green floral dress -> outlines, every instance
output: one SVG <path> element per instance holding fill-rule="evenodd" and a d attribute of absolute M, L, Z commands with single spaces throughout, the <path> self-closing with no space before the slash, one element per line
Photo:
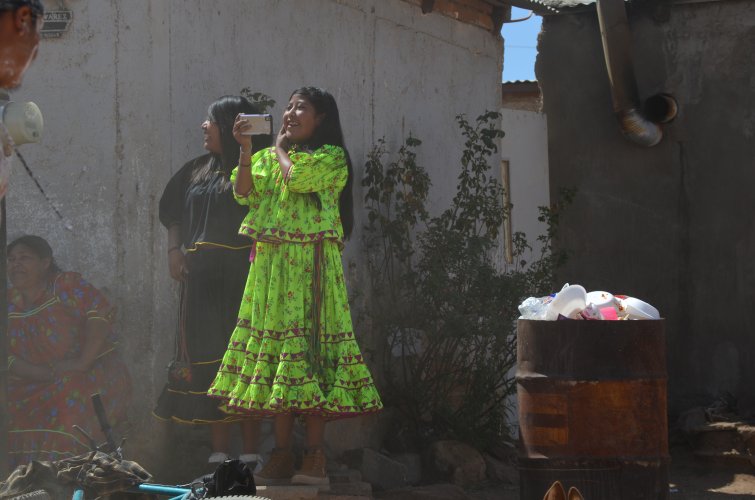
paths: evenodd
<path fill-rule="evenodd" d="M 339 211 L 339 196 L 347 181 L 348 173 L 344 149 L 327 144 L 313 152 L 294 152 L 290 154 L 293 165 L 287 178 L 283 177 L 273 148 L 260 151 L 252 157 L 253 188 L 248 196 L 236 200 L 251 207 L 238 232 L 253 238 L 252 262 L 240 307 L 238 321 L 216 377 L 207 393 L 223 400 L 223 409 L 231 413 L 250 413 L 264 416 L 284 413 L 313 414 L 330 419 L 348 417 L 381 410 L 382 403 L 354 336 L 341 260 L 343 234 Z"/>

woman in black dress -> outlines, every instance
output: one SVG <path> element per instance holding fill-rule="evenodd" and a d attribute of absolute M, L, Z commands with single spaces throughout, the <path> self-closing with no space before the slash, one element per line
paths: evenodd
<path fill-rule="evenodd" d="M 169 234 L 168 260 L 171 278 L 181 282 L 181 322 L 177 345 L 177 355 L 183 366 L 174 366 L 154 412 L 158 418 L 189 424 L 209 424 L 211 428 L 212 452 L 208 460 L 212 465 L 224 461 L 230 451 L 230 422 L 241 421 L 243 448 L 240 458 L 248 463 L 257 461 L 256 449 L 260 422 L 226 414 L 218 409 L 218 400 L 207 397 L 206 392 L 216 373 L 236 323 L 239 306 L 248 273 L 251 241 L 238 235 L 238 229 L 248 209 L 236 203 L 233 197 L 230 173 L 237 163 L 238 145 L 232 135 L 233 122 L 239 113 L 259 113 L 258 109 L 245 98 L 237 96 L 224 96 L 210 105 L 207 118 L 202 124 L 206 154 L 187 162 L 169 181 L 160 200 L 159 217 Z M 259 136 L 253 141 L 257 150 L 270 145 L 271 136 Z"/>

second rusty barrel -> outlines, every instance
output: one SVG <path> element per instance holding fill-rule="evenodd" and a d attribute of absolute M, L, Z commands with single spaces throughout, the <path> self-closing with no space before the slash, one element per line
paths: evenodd
<path fill-rule="evenodd" d="M 520 434 L 519 467 L 521 500 L 541 500 L 549 486 L 558 479 L 566 488 L 576 486 L 587 500 L 663 500 L 668 498 L 667 376 L 664 320 L 610 321 L 547 321 L 519 320 L 517 327 L 517 393 Z"/>

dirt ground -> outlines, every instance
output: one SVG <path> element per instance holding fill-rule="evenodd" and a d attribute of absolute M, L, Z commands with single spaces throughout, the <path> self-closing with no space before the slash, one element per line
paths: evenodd
<path fill-rule="evenodd" d="M 755 499 L 755 467 L 741 466 L 737 467 L 706 463 L 692 456 L 687 448 L 676 448 L 671 450 L 672 461 L 670 472 L 670 500 L 718 500 L 744 498 Z"/>
<path fill-rule="evenodd" d="M 755 499 L 755 467 L 733 467 L 717 464 L 710 464 L 695 458 L 686 447 L 671 449 L 670 486 L 669 500 L 720 500 Z M 490 485 L 474 491 L 467 492 L 473 500 L 519 500 L 519 489 L 515 486 Z M 612 500 L 610 499 L 585 499 L 589 500 Z"/>

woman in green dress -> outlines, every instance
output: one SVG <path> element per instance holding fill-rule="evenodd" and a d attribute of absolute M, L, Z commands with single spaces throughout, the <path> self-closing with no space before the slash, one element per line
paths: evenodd
<path fill-rule="evenodd" d="M 217 376 L 207 393 L 222 399 L 226 411 L 274 417 L 275 448 L 268 463 L 255 477 L 258 484 L 328 484 L 323 448 L 325 421 L 379 411 L 383 406 L 354 336 L 341 259 L 342 248 L 353 224 L 351 163 L 344 145 L 337 104 L 329 93 L 319 88 L 305 87 L 294 91 L 286 108 L 275 146 L 252 154 L 252 137 L 244 134 L 251 125 L 239 116 L 234 125 L 234 136 L 241 146 L 239 164 L 233 173 L 234 193 L 240 203 L 251 207 L 239 231 L 253 240 L 252 260 L 237 323 Z M 306 445 L 301 469 L 293 473 L 292 428 L 297 415 L 305 419 Z"/>

